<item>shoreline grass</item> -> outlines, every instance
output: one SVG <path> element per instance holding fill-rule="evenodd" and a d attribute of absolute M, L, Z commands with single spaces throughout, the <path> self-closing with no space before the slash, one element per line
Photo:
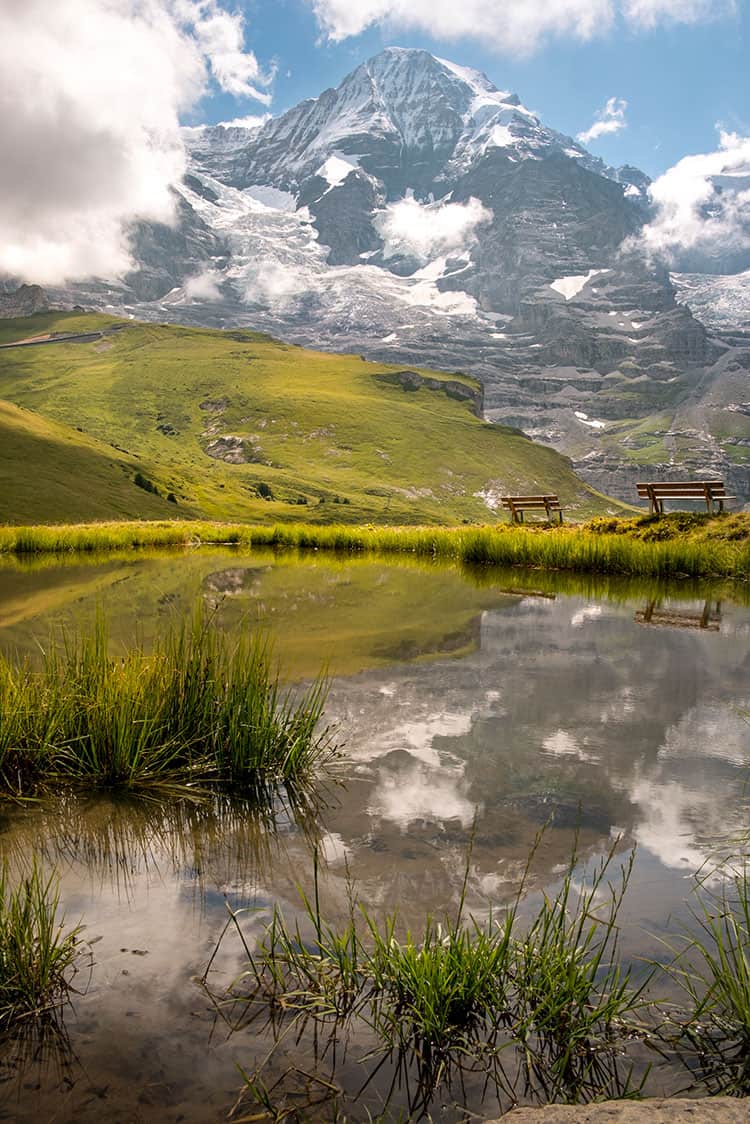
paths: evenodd
<path fill-rule="evenodd" d="M 18 886 L 11 888 L 7 864 L 0 865 L 0 1036 L 20 1023 L 57 1009 L 66 998 L 70 987 L 69 979 L 78 955 L 80 926 L 64 931 L 64 922 L 58 919 L 59 891 L 53 876 L 44 877 L 36 863 Z"/>
<path fill-rule="evenodd" d="M 696 936 L 684 938 L 684 946 L 666 969 L 687 997 L 688 1009 L 672 1018 L 672 1041 L 687 1068 L 698 1075 L 712 1093 L 744 1097 L 750 1096 L 750 857 L 745 850 L 740 856 L 727 856 L 716 869 L 699 872 L 693 917 L 698 929 Z M 715 876 L 721 877 L 719 887 L 712 885 Z"/>
<path fill-rule="evenodd" d="M 337 930 L 320 915 L 317 863 L 311 898 L 300 889 L 301 919 L 291 925 L 276 906 L 255 948 L 250 947 L 239 924 L 242 911 L 231 913 L 203 976 L 205 982 L 227 931 L 238 933 L 248 967 L 229 989 L 229 1005 L 240 1010 L 235 1029 L 267 1017 L 274 1044 L 259 1067 L 245 1077 L 248 1096 L 268 1105 L 265 1071 L 277 1046 L 290 1036 L 298 1042 L 309 1025 L 324 1059 L 329 1041 L 334 1058 L 329 1088 L 335 1089 L 335 1065 L 345 1057 L 348 1042 L 367 1035 L 365 1062 L 372 1066 L 363 1088 L 388 1061 L 407 1087 L 409 1118 L 422 1118 L 439 1090 L 447 1092 L 478 1075 L 497 1098 L 515 1099 L 518 1086 L 536 1090 L 547 1100 L 585 1101 L 599 1098 L 604 1090 L 636 1094 L 629 1077 L 619 1072 L 618 1057 L 627 1038 L 643 1031 L 635 1016 L 646 1004 L 642 996 L 647 980 L 636 986 L 618 958 L 617 917 L 630 877 L 633 856 L 620 867 L 619 878 L 610 883 L 609 875 L 617 843 L 581 883 L 577 853 L 573 854 L 556 895 L 544 898 L 530 921 L 522 921 L 519 910 L 526 880 L 506 910 L 484 923 L 463 915 L 469 863 L 456 915 L 439 921 L 428 915 L 422 934 L 405 931 L 396 913 L 379 921 L 351 896 L 348 922 Z"/>
<path fill-rule="evenodd" d="M 223 544 L 247 548 L 270 547 L 277 549 L 318 550 L 389 555 L 403 553 L 454 560 L 469 565 L 524 567 L 587 573 L 607 573 L 659 577 L 728 577 L 745 582 L 750 576 L 750 514 L 709 516 L 675 513 L 661 517 L 642 516 L 631 519 L 596 519 L 581 525 L 522 527 L 508 525 L 448 527 L 392 527 L 290 524 L 258 525 L 207 522 L 113 523 L 54 526 L 0 527 L 0 554 L 30 554 L 50 552 L 84 552 L 161 547 L 183 547 Z"/>
<path fill-rule="evenodd" d="M 234 1031 L 261 1022 L 273 1045 L 254 1069 L 243 1072 L 245 1095 L 280 1120 L 291 1102 L 285 1080 L 298 1071 L 281 1067 L 291 1038 L 298 1045 L 311 1035 L 317 1064 L 327 1068 L 311 1075 L 343 1106 L 353 1077 L 346 1070 L 355 1058 L 365 1074 L 355 1103 L 385 1065 L 395 1072 L 388 1093 L 408 1102 L 408 1119 L 428 1117 L 436 1097 L 462 1096 L 479 1075 L 482 1106 L 489 1091 L 503 1110 L 519 1103 L 580 1103 L 642 1095 L 651 1068 L 645 1050 L 686 1067 L 692 1094 L 750 1097 L 750 867 L 746 856 L 726 869 L 718 888 L 696 875 L 698 935 L 681 925 L 682 951 L 668 944 L 672 960 L 651 962 L 648 972 L 621 961 L 618 918 L 632 873 L 635 851 L 621 864 L 618 877 L 610 878 L 617 842 L 591 872 L 580 874 L 575 850 L 555 894 L 522 912 L 525 880 L 506 909 L 483 924 L 463 915 L 466 879 L 456 915 L 439 923 L 429 915 L 420 934 L 405 931 L 395 912 L 379 921 L 350 893 L 349 920 L 335 928 L 320 913 L 317 864 L 310 898 L 298 887 L 302 909 L 290 924 L 277 906 L 259 936 L 248 942 L 240 923 L 243 910 L 231 913 L 202 978 L 206 981 L 221 942 L 232 929 L 241 941 L 247 968 L 214 1003 Z M 676 981 L 688 1000 L 665 1016 L 665 1003 L 652 992 L 655 979 Z"/>
<path fill-rule="evenodd" d="M 41 670 L 0 657 L 0 795 L 23 797 L 45 788 L 81 783 L 107 788 L 131 788 L 157 784 L 190 785 L 219 782 L 246 789 L 275 782 L 303 780 L 335 754 L 329 729 L 319 729 L 328 686 L 322 675 L 302 694 L 282 693 L 278 675 L 274 673 L 268 639 L 259 633 L 230 640 L 199 614 L 168 629 L 149 655 L 138 644 L 119 659 L 109 657 L 106 630 L 101 620 L 91 636 L 79 636 L 45 652 Z"/>

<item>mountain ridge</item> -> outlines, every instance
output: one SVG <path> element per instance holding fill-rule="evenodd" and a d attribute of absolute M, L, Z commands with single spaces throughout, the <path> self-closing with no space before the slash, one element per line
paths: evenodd
<path fill-rule="evenodd" d="M 132 233 L 137 268 L 121 281 L 83 283 L 52 294 L 53 299 L 143 318 L 214 327 L 252 326 L 299 344 L 366 355 L 374 360 L 466 371 L 484 382 L 486 418 L 515 426 L 573 458 L 577 469 L 595 488 L 628 499 L 636 476 L 684 471 L 721 474 L 740 495 L 750 495 L 750 424 L 744 411 L 750 351 L 746 340 L 702 323 L 684 302 L 707 290 L 696 282 L 681 286 L 682 304 L 666 267 L 650 261 L 637 249 L 639 232 L 649 217 L 648 177 L 632 168 L 610 169 L 575 141 L 547 127 L 511 91 L 498 90 L 484 75 L 420 51 L 390 47 L 353 70 L 340 84 L 251 130 L 210 126 L 186 133 L 191 159 L 187 176 L 174 190 L 178 212 L 175 228 L 139 223 Z"/>

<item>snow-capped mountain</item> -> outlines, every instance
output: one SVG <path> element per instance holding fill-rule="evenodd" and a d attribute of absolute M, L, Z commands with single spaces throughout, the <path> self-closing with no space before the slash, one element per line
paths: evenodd
<path fill-rule="evenodd" d="M 649 180 L 635 169 L 611 170 L 572 139 L 545 127 L 514 93 L 499 90 L 482 74 L 417 49 L 388 48 L 353 71 L 338 87 L 302 104 L 251 132 L 218 126 L 192 131 L 191 144 L 196 162 L 214 171 L 216 152 L 225 152 L 225 179 L 240 188 L 266 180 L 285 190 L 299 191 L 304 181 L 317 174 L 337 149 L 350 164 L 382 183 L 391 198 L 438 183 L 451 184 L 491 148 L 506 150 L 511 160 L 521 160 L 557 149 L 594 171 L 631 187 L 630 195 L 641 195 Z"/>
<path fill-rule="evenodd" d="M 671 464 L 726 474 L 741 494 L 749 492 L 750 424 L 740 409 L 746 400 L 750 347 L 739 337 L 718 338 L 677 301 L 668 273 L 622 247 L 648 217 L 648 177 L 634 168 L 610 169 L 575 141 L 549 128 L 510 91 L 499 90 L 482 74 L 422 51 L 389 48 L 355 69 L 340 85 L 255 128 L 217 126 L 185 130 L 191 169 L 176 190 L 177 226 L 140 225 L 133 233 L 138 268 L 121 283 L 76 286 L 67 299 L 162 319 L 209 325 L 252 325 L 288 339 L 393 361 L 467 370 L 483 378 L 488 419 L 513 424 L 570 454 L 580 472 L 602 488 L 630 498 L 638 464 L 669 473 Z M 729 430 L 721 420 L 727 408 L 739 409 Z"/>

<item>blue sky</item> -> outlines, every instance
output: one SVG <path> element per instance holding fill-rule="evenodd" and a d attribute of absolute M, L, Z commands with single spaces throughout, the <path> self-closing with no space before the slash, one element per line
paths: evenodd
<path fill-rule="evenodd" d="M 245 16 L 245 42 L 263 67 L 276 63 L 270 110 L 275 114 L 336 84 L 359 63 L 387 45 L 421 47 L 465 65 L 482 69 L 499 88 L 512 88 L 548 125 L 573 136 L 588 127 L 611 96 L 627 100 L 626 128 L 589 142 L 588 148 L 612 164 L 632 163 L 655 177 L 688 153 L 711 152 L 717 145 L 716 124 L 747 136 L 750 131 L 749 67 L 750 14 L 744 1 L 718 18 L 682 23 L 667 20 L 650 29 L 636 28 L 620 19 L 609 33 L 582 42 L 564 35 L 542 44 L 528 58 L 513 50 L 489 49 L 468 38 L 443 39 L 384 25 L 334 43 L 324 38 L 310 3 L 305 0 L 247 0 L 239 6 Z M 200 102 L 190 120 L 214 122 L 264 110 L 258 103 L 218 93 Z"/>

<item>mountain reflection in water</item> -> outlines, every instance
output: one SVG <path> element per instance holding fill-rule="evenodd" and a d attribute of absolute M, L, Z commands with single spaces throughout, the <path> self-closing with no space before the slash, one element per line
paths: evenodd
<path fill-rule="evenodd" d="M 0 1119 L 52 1119 L 64 1095 L 62 1120 L 223 1120 L 239 1085 L 235 1063 L 248 1067 L 269 1047 L 262 1035 L 227 1036 L 215 1027 L 210 1004 L 197 982 L 231 908 L 248 907 L 247 936 L 259 933 L 275 901 L 293 918 L 298 908 L 297 886 L 311 889 L 314 844 L 322 857 L 321 907 L 331 922 L 347 917 L 350 886 L 375 914 L 396 908 L 418 932 L 427 913 L 451 911 L 459 900 L 469 837 L 473 833 L 466 908 L 482 918 L 516 892 L 538 830 L 547 825 L 528 880 L 531 893 L 555 886 L 578 833 L 581 856 L 601 855 L 617 837 L 622 853 L 637 843 L 636 861 L 623 912 L 623 952 L 629 956 L 663 955 L 657 940 L 687 916 L 691 874 L 708 858 L 717 840 L 747 828 L 750 749 L 750 610 L 725 589 L 674 589 L 554 575 L 482 572 L 477 580 L 455 568 L 318 557 L 309 561 L 209 551 L 110 560 L 101 568 L 69 565 L 0 573 L 0 646 L 28 652 L 53 630 L 92 620 L 103 597 L 119 643 L 137 623 L 147 636 L 164 618 L 204 599 L 225 629 L 271 624 L 280 664 L 299 677 L 314 674 L 327 657 L 334 673 L 327 708 L 345 746 L 342 780 L 296 802 L 279 793 L 264 809 L 218 798 L 206 803 L 69 798 L 42 807 L 0 810 L 1 851 L 19 871 L 34 851 L 60 871 L 62 903 L 71 922 L 84 918 L 95 959 L 91 985 L 65 1018 L 76 1063 L 62 1080 L 56 1071 L 28 1071 L 0 1086 Z M 228 944 L 215 965 L 218 980 L 228 984 L 242 967 L 242 949 Z M 660 1072 L 654 1088 L 671 1088 L 675 1080 Z"/>

